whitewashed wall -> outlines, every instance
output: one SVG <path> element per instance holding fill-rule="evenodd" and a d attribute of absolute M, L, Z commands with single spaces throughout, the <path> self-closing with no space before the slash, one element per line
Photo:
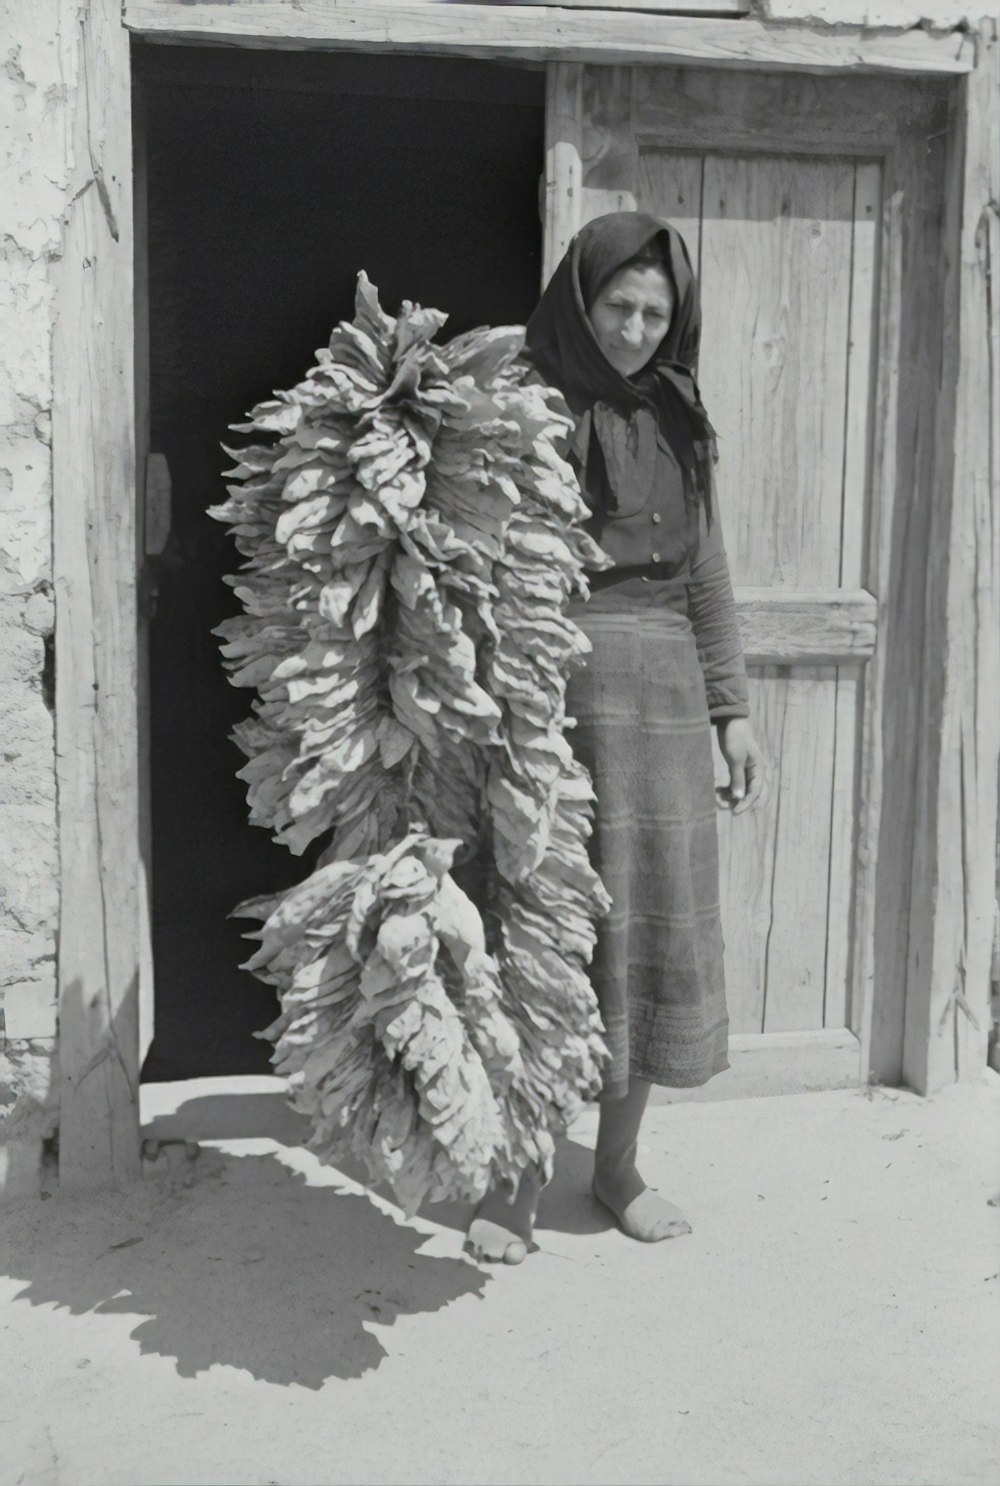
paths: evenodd
<path fill-rule="evenodd" d="M 46 646 L 52 635 L 51 539 L 52 265 L 60 251 L 62 214 L 67 194 L 67 100 L 74 81 L 74 31 L 60 0 L 0 0 L 0 325 L 0 684 L 0 983 L 5 1029 L 0 1054 L 0 1113 L 7 1138 L 0 1152 L 0 1180 L 6 1168 L 8 1186 L 24 1186 L 36 1179 L 39 1138 L 53 1122 L 44 1109 L 55 1020 L 55 963 L 58 903 L 53 714 Z"/>

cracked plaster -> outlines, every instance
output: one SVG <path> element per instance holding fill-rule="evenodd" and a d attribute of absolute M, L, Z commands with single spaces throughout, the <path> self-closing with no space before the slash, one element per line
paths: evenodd
<path fill-rule="evenodd" d="M 37 1141 L 38 1088 L 46 1084 L 55 1024 L 55 962 L 58 898 L 54 721 L 42 688 L 46 643 L 54 623 L 51 577 L 51 452 L 53 265 L 58 259 L 71 170 L 69 113 L 74 10 L 57 0 L 0 0 L 0 147 L 0 318 L 5 330 L 0 342 L 0 1007 L 4 1016 L 0 1055 L 12 1077 L 4 1082 L 14 1096 L 0 1103 L 6 1146 L 19 1130 L 19 1140 Z"/>

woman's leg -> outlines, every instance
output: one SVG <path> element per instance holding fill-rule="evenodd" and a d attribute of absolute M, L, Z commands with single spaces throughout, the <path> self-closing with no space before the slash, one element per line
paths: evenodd
<path fill-rule="evenodd" d="M 651 1242 L 682 1235 L 692 1230 L 680 1210 L 648 1188 L 637 1170 L 636 1159 L 639 1130 L 651 1087 L 650 1082 L 631 1077 L 627 1094 L 623 1098 L 601 1102 L 595 1158 L 593 1190 L 599 1201 L 610 1210 L 625 1234 L 642 1241 Z"/>
<path fill-rule="evenodd" d="M 505 1193 L 496 1189 L 491 1190 L 478 1206 L 469 1227 L 465 1246 L 474 1258 L 488 1262 L 521 1263 L 528 1254 L 542 1184 L 538 1172 L 530 1167 L 523 1175 L 513 1202 L 508 1201 Z"/>

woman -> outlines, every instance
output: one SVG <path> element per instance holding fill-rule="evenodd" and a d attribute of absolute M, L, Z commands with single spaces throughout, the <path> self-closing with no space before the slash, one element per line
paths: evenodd
<path fill-rule="evenodd" d="M 592 774 L 597 800 L 592 856 L 614 903 L 600 930 L 592 971 L 611 1057 L 602 1092 L 592 1191 L 626 1234 L 642 1241 L 656 1241 L 691 1231 L 681 1212 L 646 1186 L 635 1167 L 639 1129 L 651 1086 L 697 1087 L 728 1066 L 711 731 L 713 723 L 731 777 L 718 802 L 738 814 L 755 804 L 763 782 L 760 754 L 749 723 L 745 669 L 737 635 L 731 584 L 712 490 L 713 434 L 694 379 L 700 324 L 695 278 L 683 239 L 669 224 L 640 213 L 614 213 L 591 222 L 574 237 L 527 327 L 526 354 L 540 378 L 561 390 L 578 423 L 570 452 L 591 511 L 590 529 L 614 563 L 591 581 L 591 598 L 571 611 L 593 644 L 587 666 L 572 677 L 567 696 L 574 750 Z M 480 1205 L 469 1231 L 469 1248 L 480 1258 L 518 1263 L 528 1252 L 539 1182 L 528 1173 L 511 1205 L 497 1192 Z"/>

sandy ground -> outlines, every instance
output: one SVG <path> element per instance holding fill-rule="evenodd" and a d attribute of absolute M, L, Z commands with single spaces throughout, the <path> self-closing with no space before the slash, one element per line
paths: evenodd
<path fill-rule="evenodd" d="M 694 1234 L 657 1246 L 638 1246 L 608 1227 L 586 1195 L 594 1122 L 589 1113 L 566 1141 L 558 1179 L 546 1193 L 536 1251 L 520 1269 L 479 1268 L 461 1256 L 461 1212 L 440 1210 L 409 1223 L 298 1148 L 299 1127 L 264 1081 L 248 1081 L 240 1099 L 185 1085 L 159 1090 L 158 1136 L 175 1138 L 194 1128 L 217 1137 L 194 1160 L 183 1144 L 165 1145 L 142 1186 L 119 1196 L 16 1201 L 4 1213 L 0 1480 L 30 1486 L 143 1486 L 147 1483 L 703 1483 L 993 1483 L 1000 1478 L 1000 1310 L 997 1305 L 1000 1085 L 995 1076 L 926 1101 L 901 1091 L 850 1091 L 655 1108 L 645 1138 L 646 1175 L 688 1210 Z"/>

